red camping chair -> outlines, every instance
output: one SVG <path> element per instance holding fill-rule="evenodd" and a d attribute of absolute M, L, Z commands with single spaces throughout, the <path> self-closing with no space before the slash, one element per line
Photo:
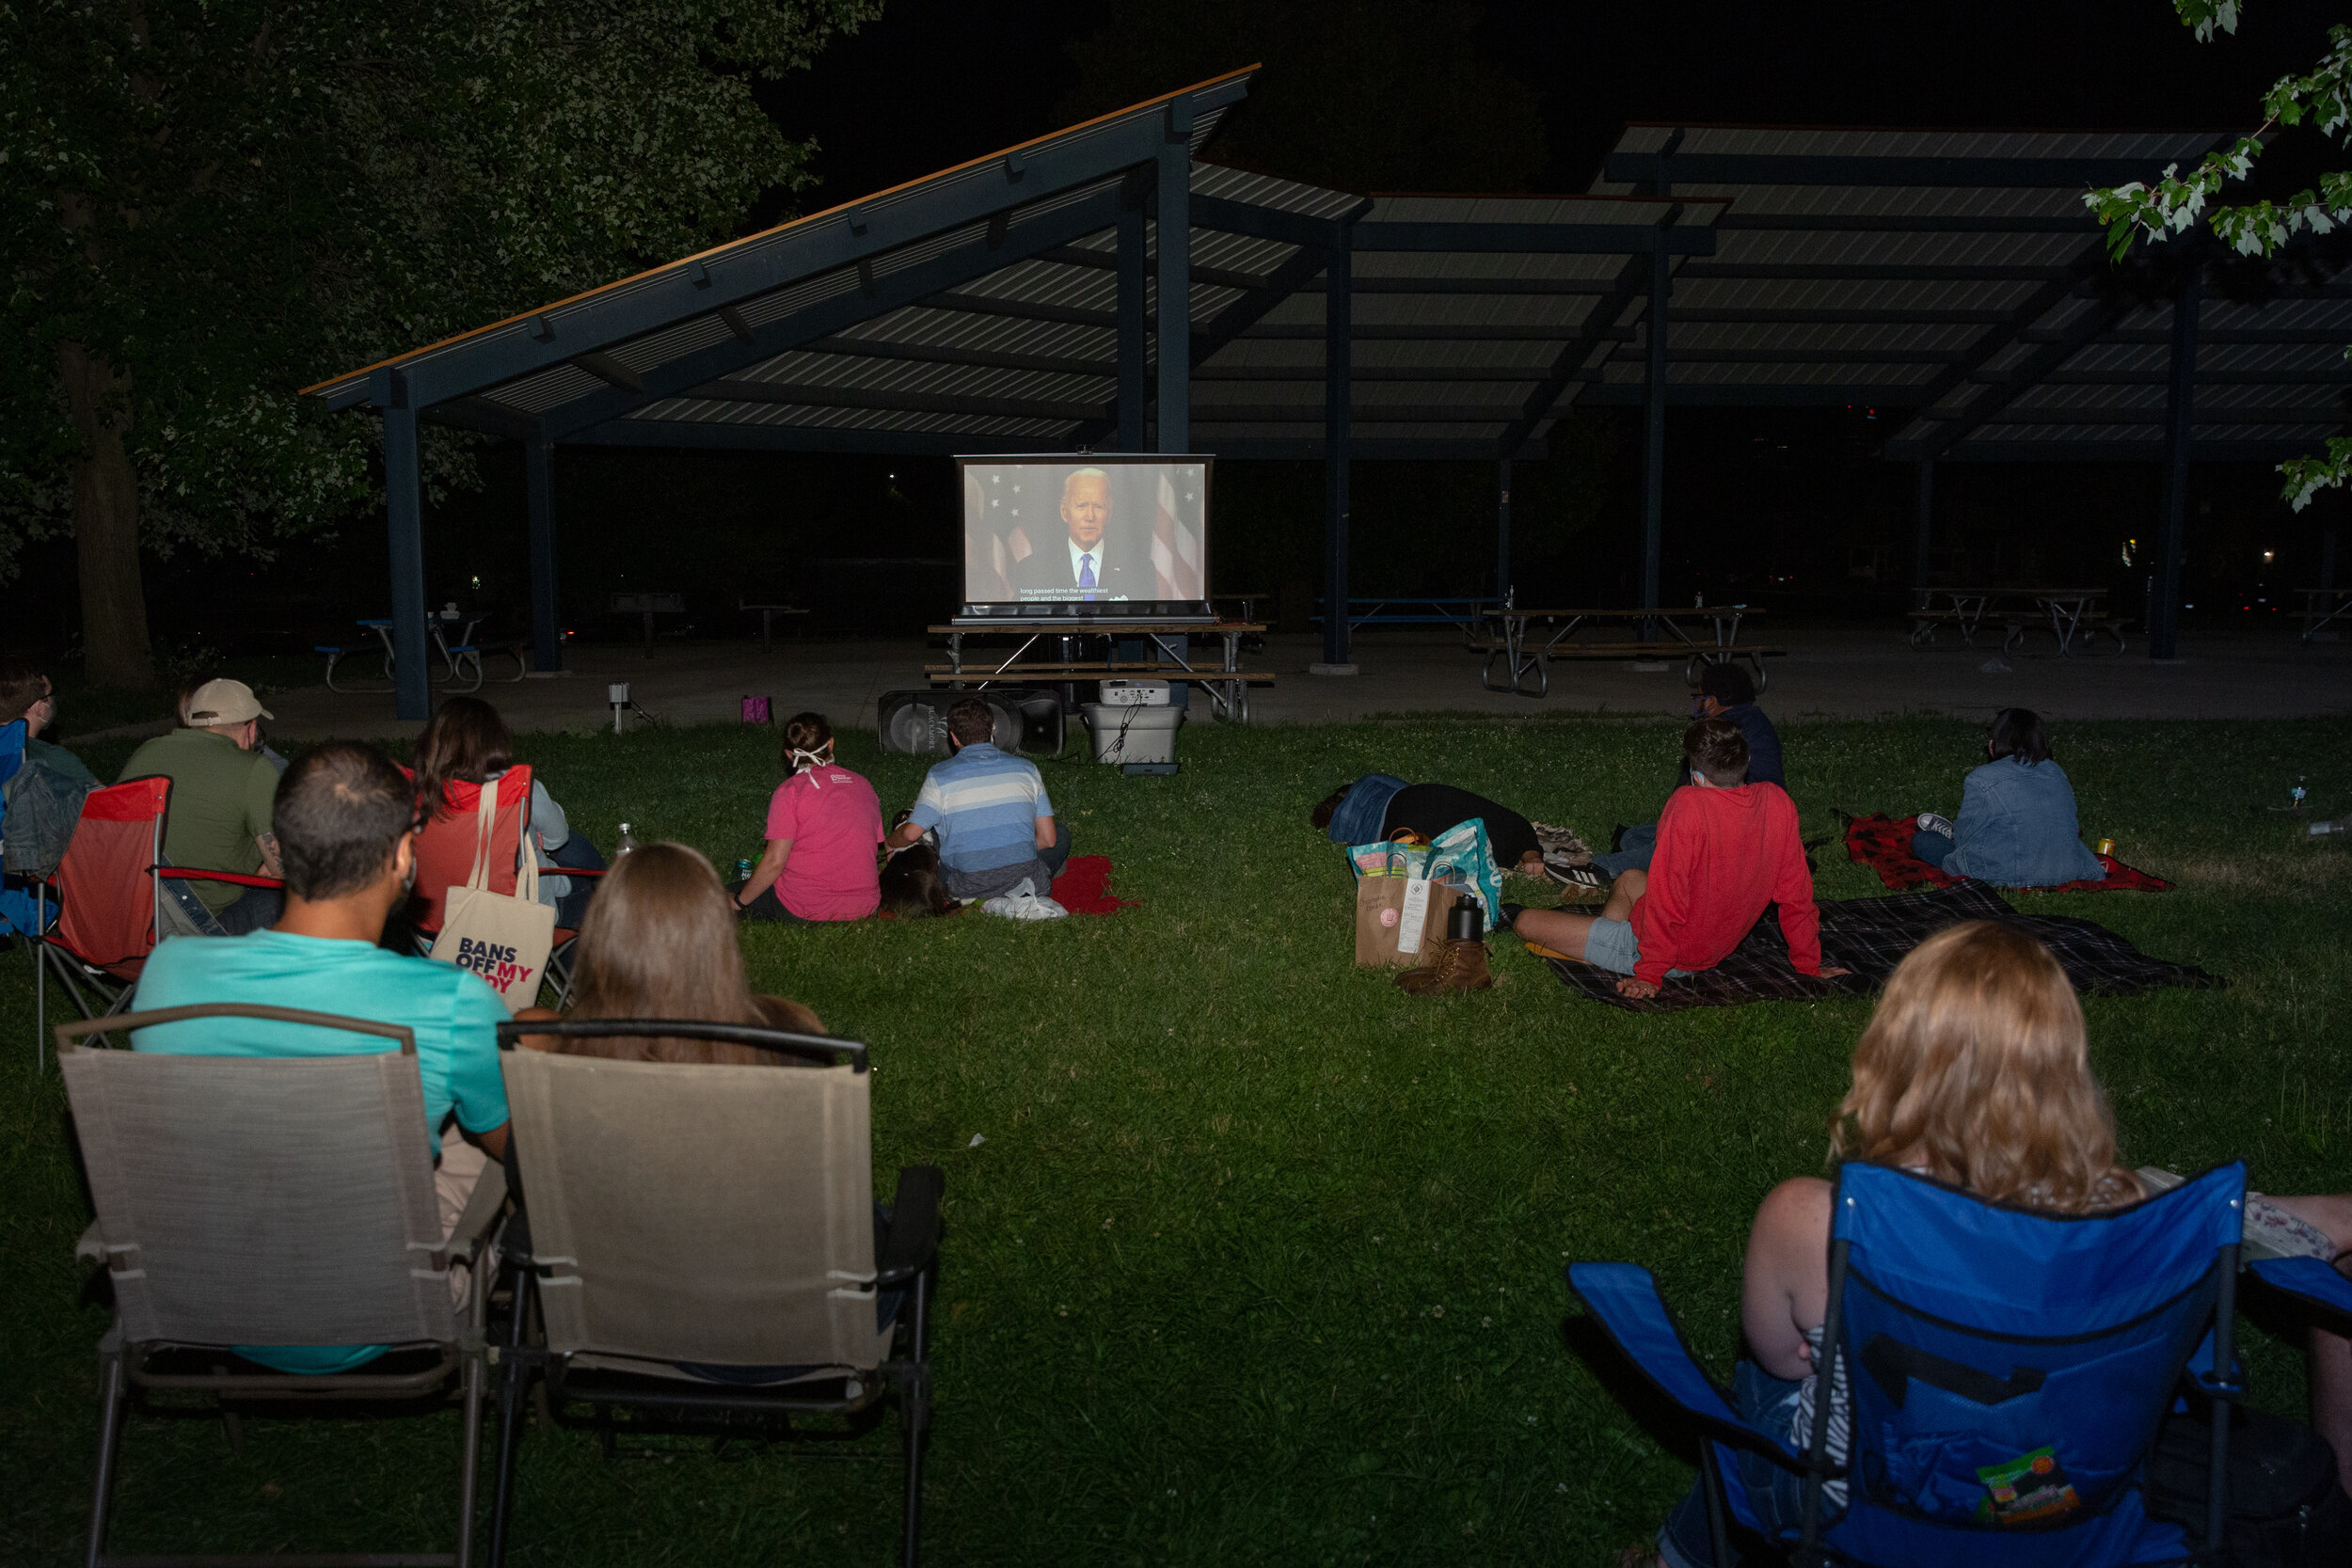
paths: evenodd
<path fill-rule="evenodd" d="M 420 804 L 421 824 L 414 844 L 416 871 L 409 910 L 420 953 L 428 953 L 444 922 L 449 890 L 463 886 L 471 872 L 476 848 L 478 815 L 484 784 L 453 780 L 444 787 L 445 802 L 436 809 Z M 511 896 L 516 892 L 520 845 L 529 829 L 529 811 L 533 775 L 530 765 L 516 765 L 501 776 L 486 871 L 487 891 Z M 574 929 L 557 927 L 547 971 L 560 1002 L 568 992 Z M 602 872 L 565 867 L 542 876 L 596 877 Z"/>
<path fill-rule="evenodd" d="M 160 939 L 164 879 L 215 880 L 245 886 L 282 887 L 278 879 L 162 864 L 171 779 L 158 775 L 130 780 L 86 796 L 74 833 L 55 874 L 37 889 L 44 929 L 35 941 L 37 1007 L 37 1065 L 45 1066 L 45 975 L 54 973 L 85 1020 L 114 1015 L 128 1005 L 146 958 Z M 53 927 L 48 925 L 46 910 L 53 891 L 58 912 Z"/>

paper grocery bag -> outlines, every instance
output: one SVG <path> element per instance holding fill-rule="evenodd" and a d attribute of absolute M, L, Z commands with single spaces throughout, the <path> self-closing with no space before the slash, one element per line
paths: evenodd
<path fill-rule="evenodd" d="M 1429 939 L 1442 936 L 1443 911 L 1449 901 L 1442 886 L 1416 877 L 1368 874 L 1357 880 L 1356 936 L 1356 961 L 1359 966 L 1413 965 L 1425 961 Z"/>
<path fill-rule="evenodd" d="M 431 958 L 472 972 L 500 992 L 511 1014 L 535 1004 L 552 944 L 554 910 L 539 902 L 537 861 L 525 831 L 516 895 L 500 895 L 487 889 L 487 868 L 499 785 L 494 779 L 481 788 L 476 853 L 467 884 L 448 890 L 444 924 L 431 949 Z"/>

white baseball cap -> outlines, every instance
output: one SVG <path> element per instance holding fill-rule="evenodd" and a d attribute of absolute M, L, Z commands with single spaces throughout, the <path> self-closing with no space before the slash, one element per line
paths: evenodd
<path fill-rule="evenodd" d="M 216 679 L 200 686 L 189 698 L 186 721 L 193 727 L 208 727 L 239 724 L 257 718 L 274 720 L 274 715 L 262 705 L 250 689 L 245 683 L 231 679 Z"/>

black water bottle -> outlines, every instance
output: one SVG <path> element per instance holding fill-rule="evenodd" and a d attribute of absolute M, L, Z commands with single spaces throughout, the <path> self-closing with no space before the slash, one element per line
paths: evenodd
<path fill-rule="evenodd" d="M 1457 898 L 1449 913 L 1447 923 L 1447 938 L 1454 941 L 1483 942 L 1484 908 L 1474 897 L 1465 895 Z"/>

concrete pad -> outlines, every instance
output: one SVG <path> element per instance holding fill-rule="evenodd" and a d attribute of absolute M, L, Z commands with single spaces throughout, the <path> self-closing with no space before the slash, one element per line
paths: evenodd
<path fill-rule="evenodd" d="M 2058 720 L 2286 718 L 2352 713 L 2352 645 L 2300 647 L 2289 634 L 2185 637 L 2181 664 L 2153 665 L 2136 638 L 2131 652 L 2063 658 L 2042 652 L 2003 657 L 2007 670 L 1988 673 L 1981 666 L 1999 657 L 1993 647 L 1909 647 L 1900 626 L 1773 626 L 1772 641 L 1791 651 L 1771 661 L 1763 703 L 1776 717 L 1860 719 L 1931 712 L 1980 720 L 2001 706 L 2026 705 Z M 752 641 L 660 643 L 650 660 L 635 645 L 573 647 L 564 675 L 486 684 L 477 694 L 498 705 L 516 732 L 609 728 L 608 682 L 628 681 L 633 701 L 671 724 L 735 721 L 744 695 L 771 697 L 777 719 L 804 707 L 825 712 L 836 726 L 870 728 L 881 692 L 926 685 L 921 667 L 941 657 L 920 640 L 780 641 L 770 654 Z M 1682 715 L 1688 706 L 1680 658 L 1658 673 L 1615 661 L 1555 663 L 1549 696 L 1537 700 L 1483 689 L 1480 657 L 1446 629 L 1399 628 L 1361 632 L 1353 646 L 1357 675 L 1310 675 L 1322 649 L 1315 637 L 1273 635 L 1244 664 L 1279 678 L 1251 695 L 1252 722 L 1322 724 L 1399 713 L 1450 712 L 1524 720 L 1571 714 Z M 296 738 L 411 736 L 421 725 L 393 719 L 390 694 L 331 693 L 323 686 L 272 694 L 273 733 Z"/>

